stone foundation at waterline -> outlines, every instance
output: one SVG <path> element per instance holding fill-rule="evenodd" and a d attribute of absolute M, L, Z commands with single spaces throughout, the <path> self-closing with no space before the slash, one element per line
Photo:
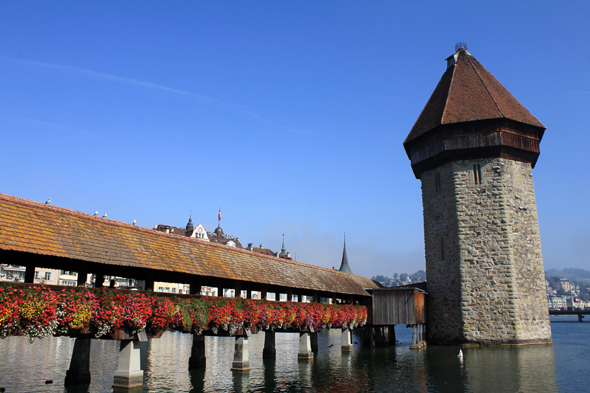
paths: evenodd
<path fill-rule="evenodd" d="M 471 343 L 484 345 L 542 343 L 552 342 L 545 290 L 545 282 L 531 164 L 500 158 L 453 161 L 421 174 L 424 216 L 426 263 L 428 278 L 428 337 L 430 343 Z"/>

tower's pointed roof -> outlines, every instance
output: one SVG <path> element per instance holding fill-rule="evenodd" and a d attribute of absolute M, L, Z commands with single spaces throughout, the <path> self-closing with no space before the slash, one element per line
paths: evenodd
<path fill-rule="evenodd" d="M 492 119 L 507 119 L 534 126 L 545 128 L 485 67 L 467 51 L 464 46 L 459 46 L 454 54 L 447 59 L 447 69 L 407 137 L 404 144 L 441 125 Z"/>
<path fill-rule="evenodd" d="M 344 240 L 344 244 L 342 260 L 341 265 L 339 270 L 343 272 L 349 273 L 353 273 L 352 272 L 349 266 L 348 262 L 345 239 Z"/>

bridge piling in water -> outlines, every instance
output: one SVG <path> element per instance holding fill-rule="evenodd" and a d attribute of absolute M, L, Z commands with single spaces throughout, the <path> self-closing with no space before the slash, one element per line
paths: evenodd
<path fill-rule="evenodd" d="M 189 370 L 192 369 L 205 368 L 206 366 L 205 336 L 201 335 L 193 334 L 193 339 L 191 351 L 191 355 L 189 359 Z"/>
<path fill-rule="evenodd" d="M 310 333 L 304 332 L 300 333 L 299 345 L 298 360 L 309 360 L 315 358 L 313 353 L 311 344 Z"/>
<path fill-rule="evenodd" d="M 76 338 L 69 368 L 66 373 L 64 385 L 67 386 L 73 385 L 90 384 L 91 380 L 90 367 L 89 369 L 90 359 L 90 355 L 91 339 L 87 338 Z"/>
<path fill-rule="evenodd" d="M 265 334 L 265 339 L 263 351 L 263 358 L 276 358 L 275 332 L 273 331 L 267 330 L 269 331 L 265 331 L 264 336 Z"/>
<path fill-rule="evenodd" d="M 387 327 L 387 331 L 388 345 L 395 345 L 396 343 L 395 325 L 390 325 L 388 326 Z"/>
<path fill-rule="evenodd" d="M 234 358 L 231 370 L 236 371 L 250 371 L 249 357 L 248 337 L 236 337 L 235 342 L 235 347 Z"/>
<path fill-rule="evenodd" d="M 310 334 L 310 340 L 312 353 L 314 354 L 314 357 L 317 356 L 318 352 L 319 352 L 318 341 L 318 335 L 317 331 L 312 331 Z"/>
<path fill-rule="evenodd" d="M 143 386 L 143 371 L 140 366 L 140 349 L 137 347 L 138 341 L 122 340 L 119 354 L 118 367 L 114 374 L 114 380 L 113 387 L 118 388 L 126 388 L 128 389 Z"/>
<path fill-rule="evenodd" d="M 344 329 L 342 330 L 341 339 L 341 351 L 344 353 L 348 353 L 353 351 L 353 348 L 351 334 L 351 330 L 349 329 Z"/>

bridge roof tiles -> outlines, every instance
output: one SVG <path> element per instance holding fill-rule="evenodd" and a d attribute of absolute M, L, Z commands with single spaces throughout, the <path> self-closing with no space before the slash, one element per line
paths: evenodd
<path fill-rule="evenodd" d="M 40 203 L 0 193 L 0 250 L 17 251 L 71 259 L 107 265 L 142 268 L 216 278 L 310 290 L 355 295 L 370 296 L 363 288 L 374 288 L 379 286 L 368 278 L 335 270 L 271 256 L 188 237 L 165 233 L 72 210 Z"/>

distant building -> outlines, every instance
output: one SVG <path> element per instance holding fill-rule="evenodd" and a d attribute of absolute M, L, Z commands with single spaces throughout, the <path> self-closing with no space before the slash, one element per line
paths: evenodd
<path fill-rule="evenodd" d="M 207 232 L 207 234 L 209 241 L 220 244 L 223 244 L 232 247 L 239 248 L 243 248 L 238 238 L 233 236 L 224 234 L 223 229 L 219 226 L 212 232 Z"/>
<path fill-rule="evenodd" d="M 282 245 L 281 252 L 273 252 L 271 249 L 265 248 L 264 244 L 260 244 L 260 246 L 258 247 L 253 247 L 253 243 L 249 243 L 246 249 L 250 251 L 256 252 L 258 253 L 285 259 L 292 260 L 292 258 L 290 252 L 287 252 L 285 248 L 284 237 L 284 233 L 283 235 L 283 240 Z"/>
<path fill-rule="evenodd" d="M 570 282 L 565 278 L 561 278 L 560 281 L 561 289 L 566 292 L 568 292 L 572 290 L 572 286 Z"/>

